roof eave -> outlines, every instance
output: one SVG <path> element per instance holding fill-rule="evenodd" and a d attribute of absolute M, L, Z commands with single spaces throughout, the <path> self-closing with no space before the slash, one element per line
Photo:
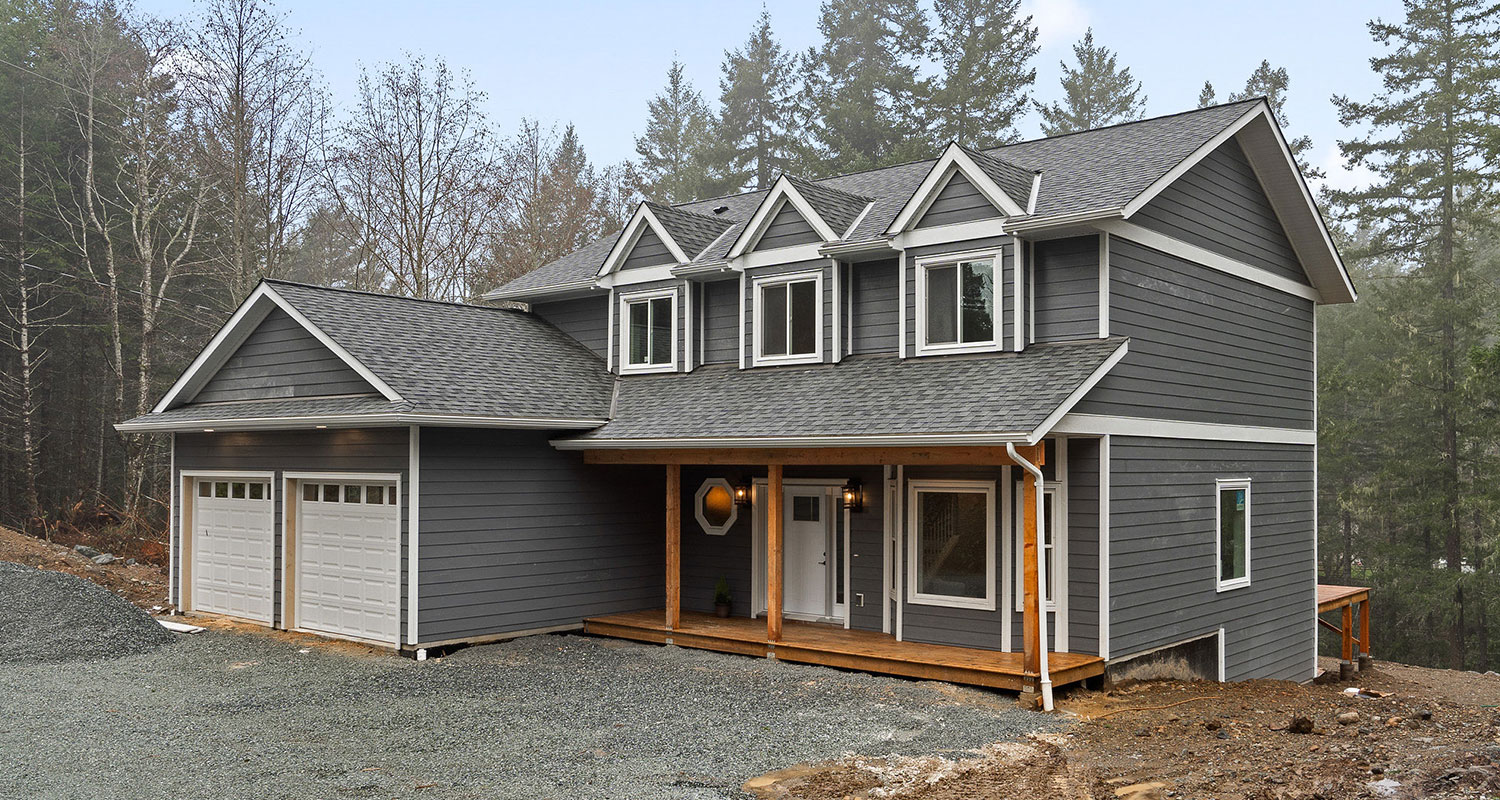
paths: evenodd
<path fill-rule="evenodd" d="M 1031 432 L 971 432 L 967 433 L 942 433 L 855 435 L 834 435 L 767 437 L 619 438 L 568 438 L 551 440 L 552 445 L 560 450 L 687 449 L 757 448 L 825 448 L 850 447 L 1002 445 L 1008 443 L 1026 443 Z"/>
<path fill-rule="evenodd" d="M 494 428 L 532 430 L 589 430 L 607 423 L 605 419 L 558 417 L 507 417 L 437 414 L 414 412 L 392 412 L 388 413 L 274 416 L 215 419 L 151 421 L 150 415 L 115 424 L 113 428 L 123 433 L 208 432 L 295 429 L 385 427 L 420 425 L 446 427 Z"/>

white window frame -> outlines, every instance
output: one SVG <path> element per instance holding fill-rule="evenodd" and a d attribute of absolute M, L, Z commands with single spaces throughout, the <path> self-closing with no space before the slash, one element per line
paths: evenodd
<path fill-rule="evenodd" d="M 620 293 L 618 297 L 618 314 L 619 335 L 616 339 L 619 344 L 618 362 L 620 374 L 642 374 L 676 372 L 678 367 L 680 347 L 679 293 L 677 287 L 665 289 Z M 629 306 L 634 303 L 645 302 L 663 298 L 671 298 L 671 357 L 669 363 L 633 365 L 629 361 L 630 345 L 630 335 Z"/>
<path fill-rule="evenodd" d="M 822 363 L 824 356 L 824 318 L 823 269 L 786 273 L 757 277 L 752 280 L 752 309 L 753 321 L 752 366 Z M 815 320 L 815 350 L 808 354 L 762 356 L 763 331 L 760 311 L 764 290 L 769 287 L 809 281 L 813 281 L 816 301 Z M 791 335 L 790 290 L 788 292 L 787 335 L 788 349 L 790 349 Z"/>
<path fill-rule="evenodd" d="M 709 535 L 718 536 L 723 536 L 730 530 L 737 520 L 739 504 L 734 500 L 734 489 L 726 479 L 719 477 L 710 477 L 703 481 L 696 493 L 694 501 L 694 512 L 696 519 L 704 532 Z M 716 486 L 724 489 L 729 495 L 731 501 L 729 515 L 726 521 L 721 525 L 712 525 L 706 518 L 703 511 L 703 501 L 708 491 Z"/>
<path fill-rule="evenodd" d="M 908 482 L 906 502 L 907 510 L 907 537 L 906 602 L 912 604 L 993 611 L 997 608 L 996 529 L 996 486 L 995 481 L 943 479 L 915 479 Z M 962 493 L 983 494 L 986 498 L 986 592 L 984 598 L 974 598 L 922 593 L 918 591 L 918 547 L 921 534 L 918 523 L 919 494 L 925 491 L 936 493 Z"/>
<path fill-rule="evenodd" d="M 916 264 L 916 347 L 918 355 L 932 355 L 996 351 L 1003 346 L 1003 248 L 991 250 L 946 254 L 917 259 Z M 975 342 L 929 343 L 927 325 L 928 270 L 989 259 L 992 273 L 992 321 L 993 335 L 990 340 Z M 956 307 L 956 322 L 961 340 L 962 309 Z M 957 284 L 960 291 L 962 283 L 960 275 Z"/>
<path fill-rule="evenodd" d="M 1250 586 L 1252 570 L 1252 540 L 1253 528 L 1251 478 L 1222 478 L 1216 480 L 1212 506 L 1214 517 L 1214 540 L 1216 591 L 1222 592 Z M 1245 493 L 1245 576 L 1225 580 L 1222 571 L 1222 517 L 1220 505 L 1223 491 L 1243 489 Z"/>

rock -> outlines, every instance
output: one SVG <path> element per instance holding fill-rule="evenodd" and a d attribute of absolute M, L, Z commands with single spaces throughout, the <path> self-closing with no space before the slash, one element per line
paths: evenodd
<path fill-rule="evenodd" d="M 1384 722 L 1387 727 L 1395 727 L 1399 725 L 1404 721 L 1402 717 L 1398 716 L 1392 716 Z"/>
<path fill-rule="evenodd" d="M 1387 778 L 1369 783 L 1368 786 L 1372 793 L 1378 797 L 1393 797 L 1397 795 L 1397 790 L 1401 788 L 1401 784 L 1393 779 Z"/>
<path fill-rule="evenodd" d="M 1349 711 L 1340 714 L 1336 716 L 1335 720 L 1338 724 L 1346 726 L 1358 724 L 1360 720 L 1359 712 Z"/>
<path fill-rule="evenodd" d="M 1226 730 L 1221 729 L 1216 733 L 1216 737 L 1220 739 L 1229 739 L 1231 734 Z"/>
<path fill-rule="evenodd" d="M 101 565 L 107 565 L 117 560 L 112 554 L 106 553 L 102 553 L 92 557 L 92 561 L 96 564 Z"/>
<path fill-rule="evenodd" d="M 1314 722 L 1308 717 L 1294 715 L 1291 719 L 1287 727 L 1287 731 L 1294 734 L 1310 734 L 1314 732 Z"/>
<path fill-rule="evenodd" d="M 1428 721 L 1432 719 L 1432 712 L 1428 709 L 1423 708 L 1416 711 L 1416 717 L 1421 720 Z"/>
<path fill-rule="evenodd" d="M 137 563 L 137 559 L 131 558 L 126 560 L 126 566 L 135 566 Z"/>
<path fill-rule="evenodd" d="M 74 550 L 85 557 L 94 558 L 101 555 L 100 551 L 87 545 L 80 544 L 74 546 Z"/>

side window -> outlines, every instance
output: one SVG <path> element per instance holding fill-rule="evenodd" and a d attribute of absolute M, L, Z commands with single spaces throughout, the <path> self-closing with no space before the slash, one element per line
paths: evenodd
<path fill-rule="evenodd" d="M 991 349 L 997 344 L 997 329 L 996 268 L 999 258 L 995 256 L 981 259 L 918 264 L 918 351 L 928 353 L 957 352 Z"/>
<path fill-rule="evenodd" d="M 1217 541 L 1218 565 L 1217 588 L 1221 591 L 1250 585 L 1251 523 L 1251 485 L 1249 479 L 1221 479 L 1216 482 L 1217 508 Z"/>
<path fill-rule="evenodd" d="M 675 290 L 629 295 L 622 298 L 620 313 L 621 328 L 620 335 L 622 356 L 621 373 L 660 372 L 675 370 L 677 354 L 677 302 Z"/>
<path fill-rule="evenodd" d="M 755 283 L 755 363 L 805 363 L 821 361 L 823 332 L 822 273 L 803 274 L 757 279 Z"/>

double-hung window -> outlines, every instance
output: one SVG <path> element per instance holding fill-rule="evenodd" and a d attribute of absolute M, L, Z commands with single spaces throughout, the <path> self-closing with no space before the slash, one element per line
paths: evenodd
<path fill-rule="evenodd" d="M 1221 479 L 1216 482 L 1216 547 L 1218 558 L 1217 589 L 1221 591 L 1250 585 L 1251 519 L 1250 479 Z"/>
<path fill-rule="evenodd" d="M 755 364 L 792 363 L 814 363 L 822 361 L 823 337 L 822 272 L 815 272 L 755 279 Z"/>
<path fill-rule="evenodd" d="M 677 348 L 677 296 L 674 289 L 625 295 L 620 300 L 621 373 L 669 372 L 676 370 Z"/>
<path fill-rule="evenodd" d="M 918 263 L 918 331 L 920 351 L 929 353 L 958 352 L 994 349 L 998 342 L 998 310 L 996 265 L 1000 258 L 996 255 L 976 258 Z"/>
<path fill-rule="evenodd" d="M 995 574 L 995 483 L 987 481 L 950 480 L 914 480 L 909 483 L 908 508 L 908 603 L 993 610 L 996 606 Z"/>

